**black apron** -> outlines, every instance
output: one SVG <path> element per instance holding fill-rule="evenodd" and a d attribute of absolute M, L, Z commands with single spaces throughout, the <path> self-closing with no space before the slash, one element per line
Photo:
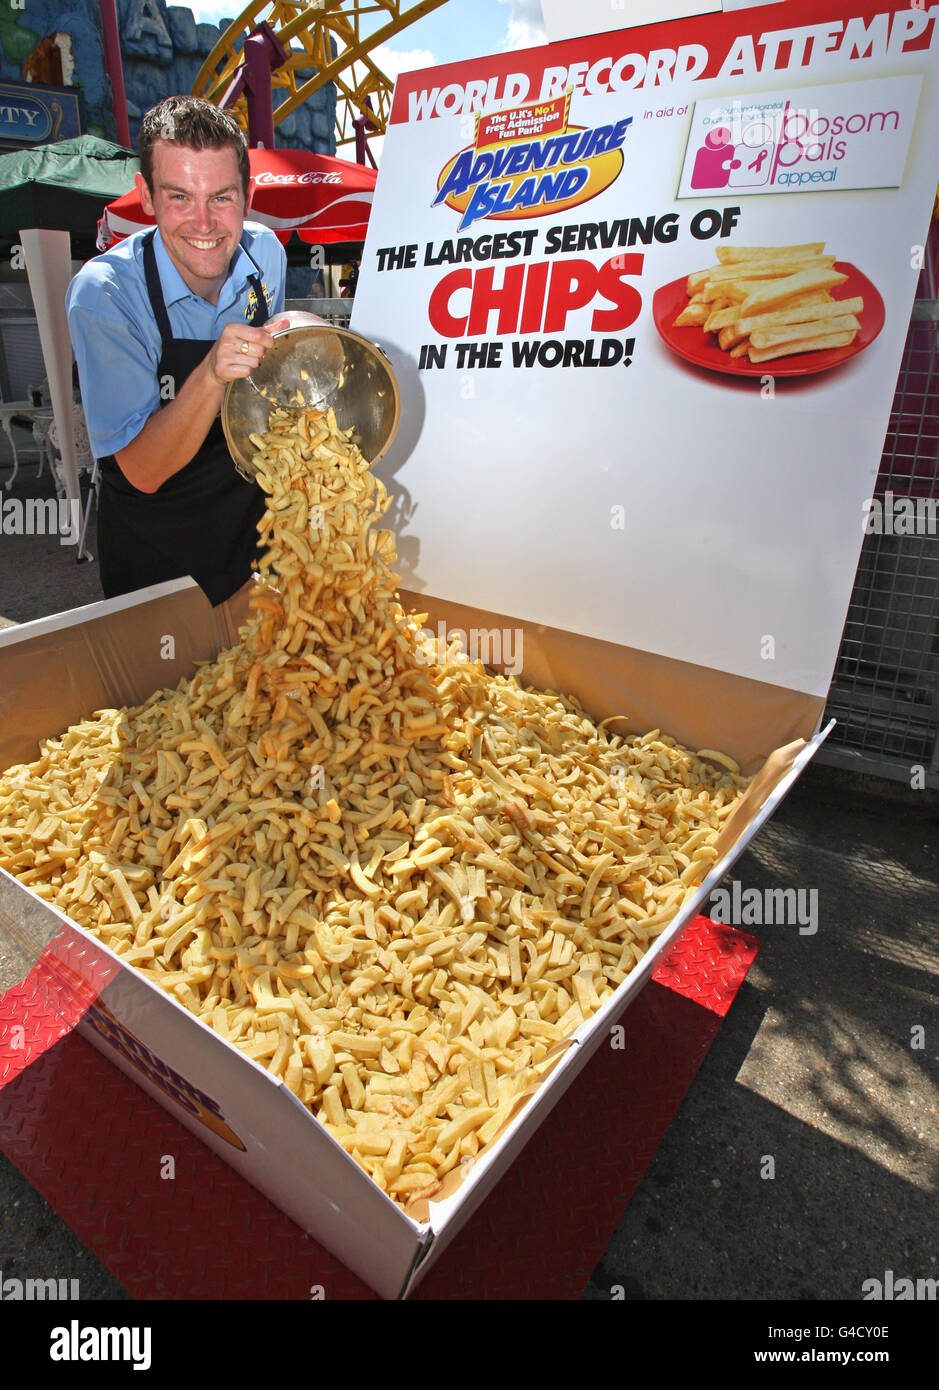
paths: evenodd
<path fill-rule="evenodd" d="M 109 598 L 190 574 L 216 607 L 250 579 L 252 561 L 257 558 L 257 525 L 267 506 L 263 491 L 238 474 L 226 444 L 219 416 L 215 418 L 204 442 L 191 461 L 150 494 L 139 491 L 126 479 L 113 455 L 100 459 L 101 485 L 98 526 L 100 574 L 105 596 Z M 161 382 L 171 376 L 175 393 L 213 346 L 213 341 L 173 338 L 150 233 L 144 240 L 144 269 L 150 302 L 163 342 L 157 373 Z M 250 325 L 261 326 L 269 317 L 259 272 L 249 277 L 258 301 Z"/>

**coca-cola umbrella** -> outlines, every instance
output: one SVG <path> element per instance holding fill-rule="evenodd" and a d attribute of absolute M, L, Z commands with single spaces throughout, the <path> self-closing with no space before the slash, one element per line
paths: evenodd
<path fill-rule="evenodd" d="M 296 149 L 251 149 L 248 156 L 253 180 L 248 218 L 270 227 L 284 244 L 295 230 L 302 240 L 312 244 L 364 241 L 377 171 L 364 165 Z M 133 233 L 153 225 L 153 220 L 145 215 L 135 188 L 108 204 L 98 226 L 97 247 L 102 250 Z"/>

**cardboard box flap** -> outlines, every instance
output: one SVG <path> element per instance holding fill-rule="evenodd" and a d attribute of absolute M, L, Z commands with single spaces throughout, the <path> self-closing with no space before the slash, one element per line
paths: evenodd
<path fill-rule="evenodd" d="M 120 598 L 101 602 L 0 631 L 0 651 L 7 675 L 0 686 L 0 770 L 35 758 L 38 741 L 61 731 L 99 709 L 140 703 L 160 688 L 174 688 L 180 679 L 191 674 L 197 661 L 209 660 L 238 640 L 238 623 L 247 614 L 247 587 L 215 609 L 191 579 L 178 579 Z M 161 621 L 141 626 L 140 612 L 161 612 Z M 167 598 L 169 606 L 163 610 L 141 609 L 142 604 Z"/>
<path fill-rule="evenodd" d="M 812 737 L 824 710 L 825 700 L 781 687 L 674 660 L 538 624 L 528 624 L 507 615 L 455 603 L 402 589 L 401 600 L 407 610 L 428 614 L 427 625 L 433 633 L 458 629 L 470 637 L 470 649 L 493 655 L 497 650 L 503 659 L 491 661 L 497 669 L 507 665 L 525 685 L 575 697 L 596 721 L 624 716 L 607 730 L 610 734 L 642 735 L 657 727 L 692 749 L 712 748 L 733 755 L 748 776 L 760 769 L 775 748 Z"/>

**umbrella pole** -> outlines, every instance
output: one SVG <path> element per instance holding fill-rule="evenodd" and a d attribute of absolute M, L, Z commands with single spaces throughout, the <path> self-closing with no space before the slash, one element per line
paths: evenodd
<path fill-rule="evenodd" d="M 26 262 L 27 275 L 35 309 L 62 461 L 62 478 L 69 503 L 70 522 L 68 534 L 59 538 L 62 544 L 78 544 L 81 528 L 81 503 L 74 435 L 72 373 L 72 354 L 65 308 L 65 295 L 72 276 L 71 263 L 71 239 L 68 231 L 21 229 L 19 235 Z"/>

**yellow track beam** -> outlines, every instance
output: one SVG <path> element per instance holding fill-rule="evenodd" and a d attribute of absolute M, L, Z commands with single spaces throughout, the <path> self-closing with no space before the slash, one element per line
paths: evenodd
<path fill-rule="evenodd" d="M 393 84 L 368 55 L 421 17 L 442 5 L 447 0 L 418 0 L 406 9 L 404 0 L 318 0 L 306 5 L 254 0 L 225 31 L 202 65 L 191 90 L 218 104 L 229 86 L 242 59 L 235 42 L 244 38 L 265 19 L 282 45 L 290 50 L 287 63 L 272 74 L 274 86 L 287 89 L 290 95 L 274 109 L 275 126 L 327 83 L 334 81 L 345 102 L 342 111 L 337 107 L 337 145 L 354 139 L 349 112 L 353 108 L 372 117 L 374 134 L 383 133 L 388 119 Z M 362 19 L 379 14 L 387 15 L 387 22 L 367 36 L 362 33 Z M 317 66 L 317 73 L 297 87 L 296 68 Z M 365 98 L 372 97 L 378 109 L 369 110 Z M 290 48 L 292 41 L 300 42 L 302 49 Z M 356 76 L 354 63 L 363 71 Z"/>

